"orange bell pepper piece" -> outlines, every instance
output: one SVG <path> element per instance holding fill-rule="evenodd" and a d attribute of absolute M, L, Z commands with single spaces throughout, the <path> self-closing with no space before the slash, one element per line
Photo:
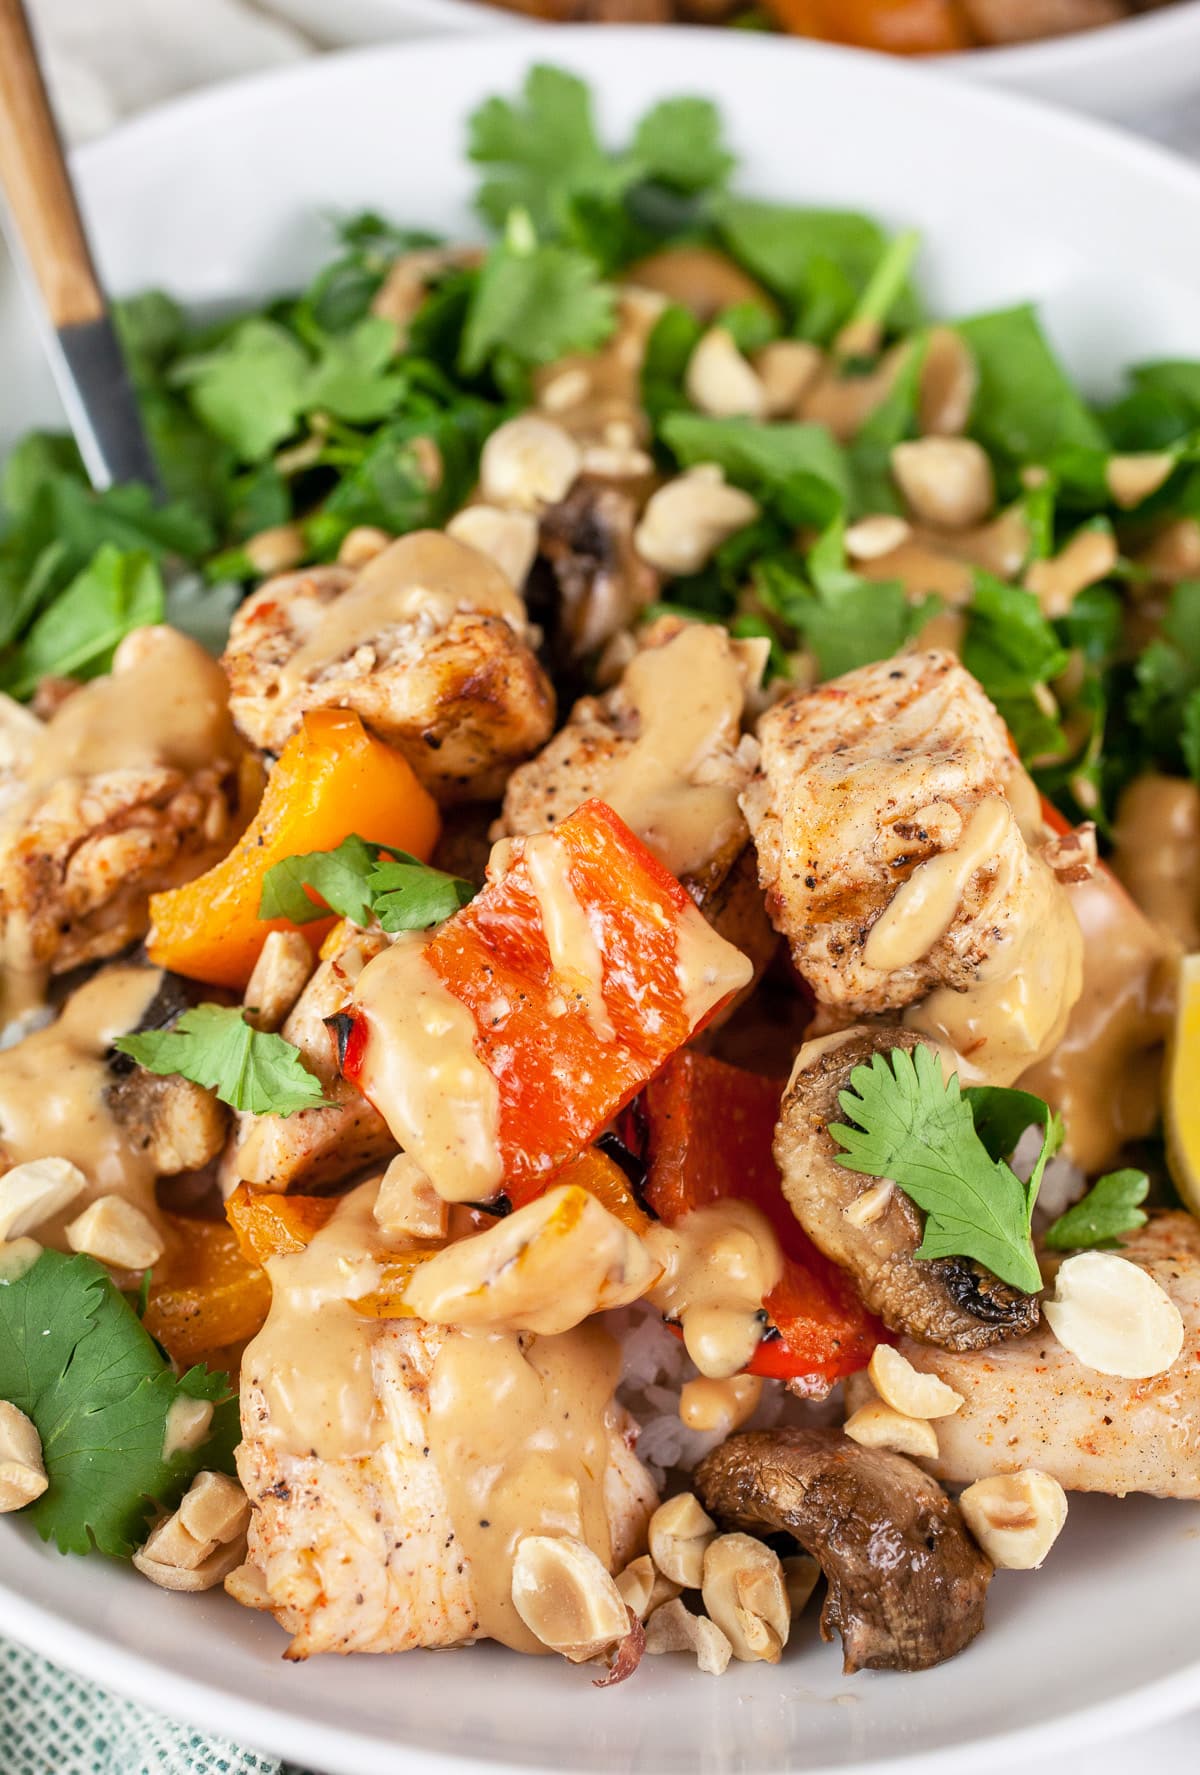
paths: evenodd
<path fill-rule="evenodd" d="M 954 0 L 768 0 L 768 7 L 788 33 L 884 52 L 911 55 L 949 53 L 969 48 L 974 40 L 961 6 Z"/>
<path fill-rule="evenodd" d="M 357 713 L 325 708 L 308 713 L 272 768 L 256 818 L 228 856 L 204 875 L 182 887 L 152 896 L 148 952 L 154 963 L 210 984 L 244 989 L 270 930 L 302 928 L 316 950 L 334 922 L 332 917 L 295 928 L 287 919 L 259 920 L 258 911 L 264 877 L 273 865 L 291 856 L 334 848 L 354 832 L 370 841 L 402 849 L 427 861 L 441 832 L 437 806 L 400 754 L 366 732 Z"/>
<path fill-rule="evenodd" d="M 814 1376 L 829 1382 L 865 1367 L 877 1342 L 891 1341 L 884 1327 L 862 1304 L 845 1274 L 816 1248 L 795 1219 L 784 1195 L 771 1148 L 783 1089 L 781 1082 L 748 1073 L 691 1050 L 676 1054 L 644 1091 L 639 1104 L 648 1165 L 645 1201 L 669 1226 L 690 1210 L 726 1197 L 747 1201 L 760 1209 L 771 1223 L 784 1253 L 784 1274 L 763 1303 L 777 1336 L 766 1336 L 749 1367 L 750 1373 L 781 1378 Z"/>
<path fill-rule="evenodd" d="M 176 1363 L 187 1366 L 226 1346 L 239 1344 L 256 1335 L 265 1319 L 271 1297 L 270 1284 L 259 1264 L 243 1256 L 233 1230 L 225 1223 L 168 1215 L 168 1261 L 164 1280 L 151 1283 L 143 1324 Z"/>
<path fill-rule="evenodd" d="M 665 1060 L 711 1018 L 748 977 L 750 964 L 705 925 L 688 893 L 605 803 L 591 800 L 553 829 L 573 897 L 586 916 L 600 959 L 600 995 L 609 1029 L 598 1034 L 594 1017 L 556 974 L 529 868 L 519 847 L 510 866 L 436 931 L 424 951 L 426 961 L 455 998 L 471 1012 L 476 1026 L 475 1052 L 496 1080 L 499 1101 L 498 1138 L 507 1202 L 516 1208 L 535 1198 L 638 1092 Z M 370 1075 L 369 1043 L 387 1043 L 386 1020 L 351 1003 L 342 1063 L 343 1075 L 357 1086 Z M 711 970 L 691 999 L 680 976 L 681 940 L 701 932 Z"/>

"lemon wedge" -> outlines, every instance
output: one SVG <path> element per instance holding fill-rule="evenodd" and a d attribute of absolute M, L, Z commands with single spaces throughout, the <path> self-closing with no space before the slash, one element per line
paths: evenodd
<path fill-rule="evenodd" d="M 1174 1029 L 1168 1050 L 1164 1117 L 1168 1160 L 1173 1180 L 1185 1207 L 1200 1217 L 1200 953 L 1184 956 L 1179 967 Z"/>

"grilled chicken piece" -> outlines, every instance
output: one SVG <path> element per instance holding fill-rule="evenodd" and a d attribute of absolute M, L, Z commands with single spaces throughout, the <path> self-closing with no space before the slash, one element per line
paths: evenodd
<path fill-rule="evenodd" d="M 118 649 L 111 674 L 73 692 L 38 732 L 27 727 L 20 744 L 6 746 L 8 769 L 0 775 L 0 959 L 12 971 L 42 969 L 60 973 L 112 956 L 147 932 L 149 895 L 187 882 L 224 856 L 246 819 L 255 781 L 245 772 L 244 750 L 228 718 L 225 683 L 218 667 L 195 643 L 167 628 L 136 630 Z"/>
<path fill-rule="evenodd" d="M 876 1183 L 836 1162 L 840 1150 L 828 1132 L 828 1123 L 845 1121 L 838 1101 L 855 1067 L 897 1047 L 912 1052 L 921 1038 L 901 1028 L 855 1028 L 807 1043 L 800 1051 L 782 1105 L 774 1148 L 787 1201 L 809 1237 L 828 1257 L 849 1271 L 863 1300 L 890 1328 L 953 1351 L 978 1350 L 1038 1324 L 1039 1305 L 966 1258 L 917 1259 L 914 1254 L 923 1236 L 922 1215 L 906 1195 L 894 1188 L 881 1213 L 858 1225 L 846 1211 Z"/>
<path fill-rule="evenodd" d="M 160 1177 L 200 1170 L 218 1157 L 225 1143 L 229 1113 L 213 1092 L 179 1075 L 155 1076 L 136 1066 L 128 1075 L 113 1082 L 106 1093 L 109 1110 L 131 1144 L 146 1154 Z"/>
<path fill-rule="evenodd" d="M 461 541 L 427 530 L 398 539 L 357 573 L 336 565 L 283 576 L 266 583 L 236 612 L 223 662 L 230 681 L 233 718 L 255 745 L 278 752 L 308 709 L 331 706 L 354 710 L 377 735 L 401 751 L 430 792 L 445 803 L 498 796 L 513 767 L 545 741 L 554 725 L 554 693 L 533 652 L 535 637 L 520 597 L 494 562 Z"/>
<path fill-rule="evenodd" d="M 720 626 L 684 622 L 672 617 L 660 620 L 642 634 L 642 645 L 618 684 L 603 696 L 582 698 L 575 706 L 566 725 L 535 758 L 512 773 L 493 837 L 530 836 L 555 825 L 591 797 L 607 801 L 700 903 L 725 878 L 747 843 L 747 829 L 736 800 L 751 775 L 752 742 L 744 744 L 741 729 L 746 694 L 762 673 L 761 649 L 754 643 L 733 641 Z"/>
<path fill-rule="evenodd" d="M 761 768 L 741 801 L 754 836 L 770 915 L 790 942 L 794 961 L 820 1002 L 859 1016 L 899 1009 L 932 994 L 918 1026 L 947 1039 L 988 1082 L 1006 1084 L 1055 1046 L 1081 988 L 1082 940 L 1064 890 L 1037 850 L 1045 837 L 1035 790 L 1012 753 L 1006 728 L 979 686 L 951 654 L 932 651 L 893 658 L 781 700 L 759 722 Z"/>
<path fill-rule="evenodd" d="M 287 1656 L 296 1660 L 318 1652 L 384 1652 L 461 1644 L 480 1637 L 479 1580 L 469 1552 L 470 1538 L 450 1508 L 458 1476 L 444 1470 L 431 1426 L 429 1394 L 436 1361 L 453 1332 L 412 1321 L 379 1325 L 370 1349 L 370 1378 L 386 1425 L 381 1444 L 368 1455 L 336 1460 L 281 1453 L 274 1444 L 269 1403 L 255 1379 L 255 1346 L 248 1352 L 242 1391 L 243 1441 L 238 1451 L 238 1471 L 253 1507 L 247 1560 L 261 1581 L 259 1606 L 269 1608 L 293 1638 Z M 657 1496 L 635 1453 L 633 1422 L 614 1403 L 597 1429 L 607 1454 L 602 1493 L 609 1524 L 613 1568 L 618 1570 L 640 1550 Z M 557 1509 L 569 1512 L 569 1487 L 555 1476 Z M 497 1562 L 511 1557 L 512 1548 L 488 1549 Z M 514 1615 L 517 1642 L 530 1651 L 541 1648 L 523 1639 Z M 522 1339 L 527 1356 L 541 1339 Z M 479 1402 L 494 1412 L 499 1401 Z"/>
<path fill-rule="evenodd" d="M 958 1508 L 916 1465 L 898 1455 L 857 1445 L 838 1430 L 785 1428 L 733 1435 L 698 1467 L 695 1485 L 707 1509 L 729 1528 L 757 1533 L 782 1530 L 791 1533 L 819 1563 L 830 1587 L 821 1614 L 821 1635 L 831 1640 L 835 1629 L 842 1634 L 845 1672 L 872 1669 L 918 1670 L 932 1667 L 963 1650 L 981 1629 L 992 1565 L 967 1532 Z"/>
<path fill-rule="evenodd" d="M 1186 1324 L 1183 1351 L 1169 1371 L 1147 1380 L 1129 1380 L 1092 1371 L 1056 1342 L 1048 1327 L 998 1348 L 956 1355 L 905 1340 L 899 1348 L 917 1368 L 935 1373 L 961 1394 L 966 1402 L 954 1415 L 937 1420 L 939 1455 L 929 1468 L 940 1479 L 960 1484 L 1036 1466 L 1070 1490 L 1200 1499 L 1200 1224 L 1183 1212 L 1166 1212 L 1123 1240 L 1121 1253 L 1153 1275 L 1177 1305 Z M 871 1391 L 860 1376 L 847 1384 L 847 1403 L 852 1409 Z"/>
<path fill-rule="evenodd" d="M 396 1152 L 396 1144 L 381 1117 L 359 1092 L 340 1076 L 337 1037 L 326 1021 L 346 1007 L 354 982 L 368 961 L 387 947 L 388 939 L 380 931 L 364 931 L 346 922 L 338 929 L 339 943 L 319 964 L 282 1028 L 281 1035 L 300 1049 L 304 1062 L 320 1081 L 329 1104 L 285 1116 L 239 1113 L 221 1168 L 221 1186 L 226 1198 L 242 1180 L 255 1188 L 279 1190 L 325 1188 Z"/>

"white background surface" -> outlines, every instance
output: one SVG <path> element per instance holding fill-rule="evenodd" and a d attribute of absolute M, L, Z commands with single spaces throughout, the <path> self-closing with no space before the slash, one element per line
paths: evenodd
<path fill-rule="evenodd" d="M 294 60 L 313 51 L 314 39 L 288 21 L 288 16 L 318 28 L 322 47 L 378 33 L 396 36 L 408 29 L 423 35 L 437 22 L 438 0 L 269 0 L 253 7 L 240 0 L 34 0 L 34 10 L 60 108 L 74 140 L 101 135 L 112 123 L 163 97 L 240 72 Z M 1022 1775 L 1170 1775 L 1191 1775 L 1200 1760 L 1200 1714 L 1176 1724 L 1076 1754 L 1061 1751 L 1048 1761 L 1021 1761 Z M 1196 101 L 1169 115 L 1146 119 L 1148 132 L 1200 154 L 1200 87 Z M 1137 1622 L 1112 1620 L 1113 1636 L 1137 1630 Z M 972 1769 L 987 1767 L 973 1754 Z"/>

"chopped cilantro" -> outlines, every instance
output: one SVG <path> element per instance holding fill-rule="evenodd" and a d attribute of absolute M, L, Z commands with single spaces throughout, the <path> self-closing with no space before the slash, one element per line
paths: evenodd
<path fill-rule="evenodd" d="M 205 1003 L 186 1010 L 169 1029 L 118 1036 L 112 1045 L 151 1072 L 163 1075 L 180 1075 L 215 1091 L 219 1099 L 237 1110 L 285 1116 L 326 1103 L 321 1083 L 305 1068 L 298 1049 L 278 1035 L 259 1031 L 247 1024 L 241 1007 L 224 1007 Z"/>
<path fill-rule="evenodd" d="M 49 1486 L 26 1513 L 40 1535 L 66 1553 L 98 1551 L 115 1557 L 130 1555 L 144 1538 L 152 1510 L 173 1509 L 194 1474 L 202 1468 L 232 1471 L 232 1450 L 239 1437 L 237 1397 L 227 1375 L 196 1366 L 178 1378 L 104 1268 L 90 1257 L 47 1250 L 24 1273 L 0 1282 L 0 1397 L 30 1416 L 40 1435 Z M 208 1437 L 199 1447 L 162 1458 L 170 1406 L 181 1397 L 212 1401 L 214 1411 Z"/>
<path fill-rule="evenodd" d="M 829 1131 L 842 1150 L 838 1161 L 849 1169 L 878 1178 L 890 1178 L 926 1215 L 923 1240 L 915 1255 L 922 1260 L 959 1255 L 978 1261 L 1003 1281 L 1030 1294 L 1042 1287 L 1029 1227 L 1041 1175 L 1054 1138 L 1048 1115 L 1042 1153 L 1028 1185 L 1022 1184 L 1010 1167 L 994 1155 L 980 1133 L 956 1074 L 944 1082 L 939 1058 L 923 1045 L 911 1052 L 898 1048 L 856 1068 L 838 1101 L 851 1124 L 831 1125 Z"/>
<path fill-rule="evenodd" d="M 1044 1243 L 1052 1250 L 1068 1250 L 1110 1247 L 1117 1244 L 1121 1234 L 1135 1230 L 1146 1223 L 1147 1216 L 1140 1206 L 1149 1192 L 1149 1178 L 1145 1172 L 1131 1167 L 1101 1176 L 1083 1198 L 1058 1217 L 1045 1232 Z"/>
<path fill-rule="evenodd" d="M 469 883 L 423 863 L 405 852 L 367 842 L 353 834 L 333 850 L 291 857 L 273 866 L 265 875 L 259 909 L 260 919 L 284 917 L 299 925 L 323 916 L 326 908 L 364 927 L 375 916 L 387 932 L 425 928 L 448 917 L 469 901 L 474 891 Z M 309 888 L 325 905 L 319 905 L 308 892 Z"/>

